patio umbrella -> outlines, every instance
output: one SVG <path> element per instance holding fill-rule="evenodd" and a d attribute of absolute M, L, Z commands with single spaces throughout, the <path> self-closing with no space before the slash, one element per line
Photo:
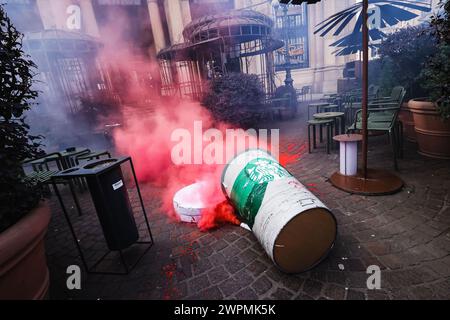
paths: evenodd
<path fill-rule="evenodd" d="M 355 176 L 346 176 L 342 175 L 337 172 L 332 175 L 330 179 L 331 183 L 338 188 L 351 193 L 370 195 L 376 195 L 393 193 L 399 191 L 403 185 L 403 181 L 395 175 L 383 170 L 367 169 L 367 156 L 368 150 L 367 145 L 368 129 L 367 131 L 368 101 L 368 71 L 369 49 L 369 30 L 367 25 L 368 19 L 368 9 L 369 3 L 374 4 L 389 3 L 398 9 L 398 5 L 412 8 L 413 5 L 416 8 L 420 7 L 417 3 L 425 4 L 423 1 L 391 1 L 369 0 L 363 0 L 362 2 L 355 5 L 330 17 L 321 30 L 325 30 L 322 33 L 326 34 L 334 28 L 338 28 L 335 33 L 339 30 L 338 35 L 357 13 L 361 8 L 361 13 L 358 19 L 361 22 L 363 55 L 362 80 L 362 165 L 362 171 Z M 286 0 L 281 3 L 299 4 L 306 1 L 292 1 Z M 384 23 L 399 21 L 399 19 L 385 18 Z M 391 10 L 396 10 L 388 7 L 383 7 L 385 12 Z"/>
<path fill-rule="evenodd" d="M 393 26 L 403 21 L 407 21 L 419 16 L 409 10 L 414 10 L 424 12 L 431 12 L 430 1 L 418 0 L 368 0 L 367 4 L 373 6 L 368 18 L 375 18 L 376 11 L 379 11 L 379 28 L 383 28 Z M 346 9 L 339 12 L 331 16 L 317 25 L 317 28 L 314 33 L 320 33 L 322 37 L 334 30 L 333 36 L 339 35 L 343 30 L 352 21 L 354 17 L 357 17 L 353 30 L 362 30 L 363 10 L 362 10 L 362 9 L 365 2 L 359 2 Z"/>
<path fill-rule="evenodd" d="M 350 34 L 344 37 L 339 39 L 330 45 L 331 46 L 339 48 L 332 53 L 338 56 L 346 56 L 344 55 L 354 54 L 363 50 L 362 35 L 362 31 L 355 31 Z M 373 49 L 378 47 L 379 45 L 372 42 L 383 39 L 388 35 L 377 29 L 373 29 L 369 31 L 369 47 Z"/>
<path fill-rule="evenodd" d="M 331 16 L 322 22 L 318 24 L 315 34 L 320 32 L 320 36 L 325 36 L 334 30 L 333 36 L 339 35 L 345 27 L 349 25 L 353 18 L 357 17 L 352 33 L 338 40 L 329 46 L 335 46 L 343 48 L 332 52 L 339 56 L 353 54 L 362 51 L 362 3 L 360 2 Z M 368 19 L 376 19 L 376 12 L 379 12 L 379 28 L 383 28 L 395 25 L 402 21 L 407 21 L 419 16 L 415 13 L 408 10 L 415 10 L 425 12 L 431 11 L 430 4 L 424 1 L 382 0 L 369 0 L 368 3 L 374 6 L 369 15 Z M 381 40 L 387 36 L 377 28 L 372 28 L 369 32 L 369 41 Z M 369 47 L 374 48 L 378 45 L 369 43 Z"/>

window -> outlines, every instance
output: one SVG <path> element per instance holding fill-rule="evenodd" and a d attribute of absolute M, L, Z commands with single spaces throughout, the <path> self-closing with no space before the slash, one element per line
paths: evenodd
<path fill-rule="evenodd" d="M 308 45 L 308 30 L 307 7 L 304 3 L 300 8 L 295 11 L 290 7 L 286 19 L 283 15 L 282 10 L 278 10 L 275 25 L 275 34 L 277 38 L 284 41 L 287 33 L 288 37 L 290 64 L 290 69 L 309 68 Z M 276 70 L 284 70 L 285 66 L 285 47 L 282 47 L 275 52 L 275 66 Z"/>

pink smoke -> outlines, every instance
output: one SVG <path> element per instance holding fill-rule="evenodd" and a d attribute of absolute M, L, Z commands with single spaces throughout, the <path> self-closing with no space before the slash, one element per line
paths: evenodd
<path fill-rule="evenodd" d="M 132 49 L 129 41 L 123 37 L 121 27 L 131 22 L 123 15 L 115 15 L 109 24 L 102 27 L 103 33 L 110 36 L 101 39 L 105 45 L 100 54 L 100 60 L 108 66 L 110 81 L 114 81 L 114 75 L 124 75 L 129 81 L 119 84 L 119 93 L 122 103 L 121 111 L 124 124 L 113 133 L 117 153 L 131 155 L 139 181 L 144 183 L 149 182 L 156 184 L 163 188 L 161 195 L 162 209 L 172 217 L 177 218 L 173 206 L 173 197 L 178 190 L 190 184 L 201 181 L 205 182 L 201 195 L 205 203 L 214 203 L 218 205 L 203 211 L 199 229 L 206 230 L 216 227 L 225 222 L 238 224 L 239 220 L 235 216 L 233 207 L 225 201 L 220 182 L 224 165 L 191 164 L 185 165 L 177 165 L 172 161 L 171 152 L 175 142 L 171 141 L 171 134 L 178 129 L 186 129 L 194 136 L 193 130 L 195 121 L 202 121 L 203 131 L 213 127 L 220 128 L 225 138 L 225 130 L 233 127 L 224 123 L 215 123 L 210 113 L 197 102 L 183 101 L 174 97 L 166 99 L 159 97 L 155 88 L 150 86 L 146 79 L 145 73 L 153 76 L 159 72 L 159 66 L 155 60 Z M 151 107 L 139 104 L 143 101 L 150 102 Z M 203 149 L 190 148 L 193 152 L 203 152 Z M 240 145 L 245 149 L 249 141 Z M 194 153 L 190 157 L 196 157 Z"/>

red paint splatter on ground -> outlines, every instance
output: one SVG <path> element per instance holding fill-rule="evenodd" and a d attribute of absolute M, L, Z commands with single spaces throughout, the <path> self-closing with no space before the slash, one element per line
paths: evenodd
<path fill-rule="evenodd" d="M 290 164 L 292 164 L 298 162 L 305 153 L 307 149 L 307 147 L 306 143 L 301 143 L 303 144 L 298 145 L 294 143 L 288 143 L 287 148 L 287 152 L 280 152 L 279 159 L 280 164 L 285 167 Z"/>
<path fill-rule="evenodd" d="M 165 289 L 163 295 L 163 300 L 166 300 L 175 299 L 180 296 L 180 292 L 174 285 L 174 277 L 176 273 L 177 269 L 176 262 L 163 266 L 163 272 L 166 278 L 167 283 L 167 287 Z"/>
<path fill-rule="evenodd" d="M 198 259 L 197 255 L 193 248 L 194 244 L 193 242 L 192 242 L 185 246 L 181 252 L 181 256 L 187 256 L 191 258 L 191 263 L 196 263 Z"/>
<path fill-rule="evenodd" d="M 177 275 L 181 275 L 185 276 L 184 270 L 179 270 L 175 261 L 162 267 L 162 274 L 164 275 L 166 282 L 166 286 L 163 293 L 163 300 L 180 299 L 182 296 L 181 291 L 177 288 L 175 278 Z M 183 247 L 180 253 L 179 257 L 185 256 L 190 258 L 190 262 L 194 265 L 198 259 L 197 254 L 194 249 L 194 242 L 190 242 L 190 243 Z"/>
<path fill-rule="evenodd" d="M 321 196 L 322 194 L 317 187 L 317 184 L 315 183 L 309 183 L 307 184 L 306 185 L 306 186 L 308 189 L 309 190 L 315 194 Z"/>

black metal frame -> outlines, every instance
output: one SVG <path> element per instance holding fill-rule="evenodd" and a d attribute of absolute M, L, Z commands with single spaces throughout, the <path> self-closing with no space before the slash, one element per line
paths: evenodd
<path fill-rule="evenodd" d="M 289 11 L 280 14 L 276 13 L 274 33 L 281 37 L 283 41 L 289 45 L 289 40 L 300 37 L 304 37 L 303 47 L 304 53 L 302 62 L 293 63 L 290 56 L 288 64 L 286 61 L 286 55 L 289 53 L 282 53 L 284 54 L 277 53 L 274 62 L 275 71 L 282 71 L 288 68 L 291 70 L 308 68 L 310 66 L 309 55 L 309 45 L 308 22 L 309 17 L 306 3 L 304 9 L 302 6 L 301 12 L 295 12 L 289 13 Z M 304 23 L 299 25 L 292 25 L 289 18 L 300 15 L 301 15 Z M 280 29 L 277 22 L 280 18 L 282 27 Z M 284 61 L 280 62 L 282 56 Z"/>
<path fill-rule="evenodd" d="M 116 163 L 120 166 L 125 162 L 129 161 L 140 202 L 148 233 L 150 237 L 150 241 L 137 241 L 132 245 L 149 245 L 139 256 L 133 264 L 129 266 L 125 260 L 123 254 L 123 250 L 118 250 L 121 264 L 124 266 L 124 272 L 98 271 L 93 271 L 113 250 L 108 250 L 104 255 L 89 268 L 89 267 L 84 255 L 74 228 L 57 186 L 56 180 L 61 178 L 68 180 L 81 175 L 75 174 L 68 174 L 65 176 L 52 177 L 52 184 L 62 209 L 81 259 L 84 267 L 87 273 L 92 274 L 115 275 L 128 275 L 140 261 L 147 252 L 153 246 L 154 242 L 148 219 L 137 179 L 133 163 L 131 157 L 119 158 Z M 82 214 L 81 206 L 76 205 L 79 216 L 83 215 Z M 73 188 L 69 183 L 72 196 L 76 199 Z M 96 172 L 95 176 L 98 180 L 98 175 Z M 100 196 L 104 197 L 103 192 Z"/>

